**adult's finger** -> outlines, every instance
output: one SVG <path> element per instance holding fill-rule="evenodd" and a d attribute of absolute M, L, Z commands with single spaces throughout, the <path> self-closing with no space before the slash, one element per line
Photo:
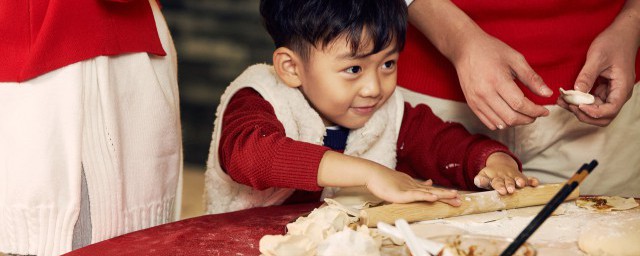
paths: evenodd
<path fill-rule="evenodd" d="M 496 111 L 502 120 L 509 126 L 520 125 L 532 123 L 537 117 L 549 115 L 549 111 L 544 107 L 537 105 L 525 97 L 523 93 L 519 89 L 514 82 L 510 81 L 508 86 L 501 86 L 501 88 L 498 92 L 501 99 L 490 103 L 492 108 Z"/>
<path fill-rule="evenodd" d="M 515 120 L 514 125 L 523 124 L 527 124 L 522 122 L 522 115 L 535 119 L 535 118 L 549 115 L 549 110 L 542 106 L 538 105 L 534 103 L 526 97 L 525 98 L 524 94 L 516 84 L 514 81 L 508 81 L 510 82 L 500 87 L 498 91 L 499 95 L 508 106 L 511 109 L 516 113 L 522 114 L 518 116 L 511 115 L 513 116 L 509 117 Z M 508 114 L 506 111 L 501 113 Z"/>
<path fill-rule="evenodd" d="M 513 62 L 511 66 L 515 76 L 519 80 L 531 91 L 535 94 L 544 97 L 549 97 L 553 95 L 553 91 L 545 84 L 543 80 L 533 69 L 527 62 L 523 55 L 519 54 L 518 55 L 514 55 Z"/>
<path fill-rule="evenodd" d="M 589 124 L 603 127 L 608 125 L 611 121 L 613 119 L 599 118 L 595 118 L 591 117 L 579 108 L 579 106 L 573 105 L 569 105 L 569 107 L 570 111 L 574 114 L 579 121 Z"/>
<path fill-rule="evenodd" d="M 630 98 L 631 92 L 625 89 L 625 87 L 616 80 L 612 80 L 610 86 L 604 85 L 599 85 L 596 89 L 597 92 L 596 103 L 591 105 L 582 105 L 578 108 L 590 117 L 596 119 L 614 119 L 617 115 L 623 106 L 628 100 Z M 604 99 L 602 103 L 598 103 L 600 99 Z M 611 89 L 607 92 L 606 88 L 610 88 Z M 626 85 L 632 88 L 632 85 Z"/>
<path fill-rule="evenodd" d="M 505 122 L 501 119 L 491 106 L 487 105 L 485 102 L 481 102 L 476 104 L 475 108 L 477 111 L 476 115 L 483 121 L 488 128 L 492 130 L 499 129 L 504 129 L 506 126 Z"/>

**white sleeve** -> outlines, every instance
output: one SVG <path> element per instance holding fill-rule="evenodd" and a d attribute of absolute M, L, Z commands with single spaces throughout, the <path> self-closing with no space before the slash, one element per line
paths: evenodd
<path fill-rule="evenodd" d="M 408 6 L 415 0 L 405 0 L 407 6 Z"/>

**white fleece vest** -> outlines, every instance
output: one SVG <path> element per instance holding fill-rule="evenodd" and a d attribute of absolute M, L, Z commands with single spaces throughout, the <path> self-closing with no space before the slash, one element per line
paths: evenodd
<path fill-rule="evenodd" d="M 283 188 L 271 188 L 264 190 L 257 190 L 234 181 L 223 171 L 220 165 L 218 154 L 219 142 L 221 135 L 223 114 L 229 102 L 235 93 L 243 88 L 249 87 L 254 89 L 273 106 L 276 116 L 285 128 L 286 136 L 299 141 L 322 145 L 326 128 L 320 116 L 308 103 L 303 95 L 298 89 L 290 88 L 281 82 L 270 65 L 258 64 L 247 68 L 226 90 L 222 96 L 217 111 L 205 178 L 205 203 L 207 213 L 220 213 L 281 204 L 293 193 L 295 189 Z M 344 154 L 360 157 L 371 160 L 393 169 L 396 164 L 396 146 L 404 109 L 404 101 L 400 92 L 396 90 L 386 103 L 380 108 L 362 128 L 350 131 Z M 323 197 L 329 197 L 334 193 L 332 188 L 324 188 Z"/>

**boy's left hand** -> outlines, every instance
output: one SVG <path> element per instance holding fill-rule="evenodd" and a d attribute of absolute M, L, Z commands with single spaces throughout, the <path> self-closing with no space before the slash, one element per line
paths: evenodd
<path fill-rule="evenodd" d="M 505 153 L 501 152 L 497 152 L 490 155 L 487 160 L 485 168 L 482 169 L 474 179 L 474 183 L 477 187 L 485 189 L 495 189 L 499 194 L 503 195 L 510 194 L 516 191 L 516 188 L 521 188 L 527 186 L 527 185 L 535 187 L 539 184 L 538 179 L 531 177 L 527 177 L 519 171 L 517 162 L 512 157 Z"/>

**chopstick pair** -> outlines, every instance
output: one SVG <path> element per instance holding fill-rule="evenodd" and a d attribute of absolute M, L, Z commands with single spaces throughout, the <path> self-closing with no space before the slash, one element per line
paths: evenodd
<path fill-rule="evenodd" d="M 557 208 L 586 177 L 587 175 L 591 173 L 598 164 L 597 160 L 593 160 L 588 164 L 583 164 L 580 168 L 565 184 L 556 194 L 534 218 L 506 249 L 502 252 L 501 256 L 508 256 L 513 255 L 522 244 L 528 239 Z"/>

